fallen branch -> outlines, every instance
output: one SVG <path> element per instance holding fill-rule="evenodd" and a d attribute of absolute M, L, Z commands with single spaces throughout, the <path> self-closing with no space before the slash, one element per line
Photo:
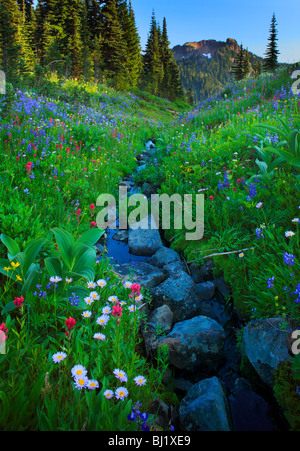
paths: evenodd
<path fill-rule="evenodd" d="M 255 249 L 253 246 L 252 248 L 248 248 L 236 251 L 225 252 L 221 253 L 217 253 L 202 257 L 204 259 L 216 256 L 225 255 L 233 254 L 238 253 L 244 252 L 250 250 Z M 194 261 L 190 261 L 187 263 L 192 263 L 196 261 L 197 260 L 192 260 Z"/>

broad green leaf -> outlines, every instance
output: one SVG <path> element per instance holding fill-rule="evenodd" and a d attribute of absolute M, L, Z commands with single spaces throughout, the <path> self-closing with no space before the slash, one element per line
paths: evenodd
<path fill-rule="evenodd" d="M 37 269 L 33 269 L 26 278 L 21 290 L 22 294 L 25 294 L 31 290 L 37 283 L 39 279 L 40 275 L 40 271 L 37 270 Z"/>
<path fill-rule="evenodd" d="M 11 301 L 7 303 L 4 307 L 1 312 L 1 315 L 5 315 L 9 312 L 17 308 L 14 303 L 15 302 Z"/>
<path fill-rule="evenodd" d="M 20 249 L 18 245 L 15 240 L 14 240 L 10 237 L 4 234 L 2 234 L 1 233 L 0 238 L 3 243 L 7 248 L 8 252 L 11 256 L 11 261 L 14 257 L 14 256 L 20 252 Z"/>
<path fill-rule="evenodd" d="M 98 229 L 91 229 L 81 235 L 81 237 L 75 242 L 78 243 L 82 243 L 87 245 L 91 247 L 95 245 L 99 240 L 101 237 L 105 232 L 104 230 Z"/>
<path fill-rule="evenodd" d="M 47 270 L 50 277 L 58 276 L 62 277 L 62 267 L 60 259 L 56 257 L 49 257 L 45 259 L 45 265 Z"/>
<path fill-rule="evenodd" d="M 54 233 L 58 248 L 62 259 L 69 270 L 72 266 L 74 255 L 74 251 L 75 242 L 71 234 L 68 232 L 58 228 L 56 228 L 52 229 L 53 234 Z"/>
<path fill-rule="evenodd" d="M 24 263 L 22 268 L 22 272 L 26 279 L 27 275 L 27 272 L 29 268 L 36 258 L 42 247 L 45 242 L 45 238 L 39 238 L 30 242 L 28 246 L 24 251 Z"/>

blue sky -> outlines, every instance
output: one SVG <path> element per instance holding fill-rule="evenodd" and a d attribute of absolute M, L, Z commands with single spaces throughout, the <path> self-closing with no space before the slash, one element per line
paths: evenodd
<path fill-rule="evenodd" d="M 162 24 L 163 17 L 166 17 L 169 38 L 172 47 L 178 44 L 206 39 L 215 39 L 219 41 L 225 41 L 228 37 L 234 39 L 252 52 L 263 57 L 267 46 L 271 19 L 274 11 L 277 21 L 279 57 L 279 62 L 300 62 L 300 0 L 254 0 L 250 1 L 230 0 L 131 0 L 134 11 L 143 50 L 146 43 L 150 25 L 152 10 L 154 9 L 157 21 Z"/>
<path fill-rule="evenodd" d="M 279 57 L 279 62 L 300 62 L 300 0 L 181 0 L 131 0 L 141 41 L 142 48 L 144 49 L 147 41 L 152 13 L 154 8 L 157 21 L 162 24 L 163 18 L 166 16 L 169 39 L 172 47 L 178 44 L 182 45 L 187 42 L 209 39 L 215 39 L 219 41 L 225 41 L 228 37 L 234 39 L 252 52 L 263 57 L 267 46 L 271 19 L 274 11 L 277 20 Z"/>

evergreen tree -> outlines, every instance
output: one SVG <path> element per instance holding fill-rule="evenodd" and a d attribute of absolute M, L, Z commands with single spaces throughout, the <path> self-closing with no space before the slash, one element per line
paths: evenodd
<path fill-rule="evenodd" d="M 163 29 L 161 35 L 161 43 L 160 47 L 163 77 L 160 90 L 162 95 L 172 100 L 178 98 L 183 97 L 184 93 L 181 80 L 180 73 L 179 69 L 176 62 L 174 58 L 174 54 L 170 48 L 170 43 L 168 37 L 166 19 L 165 17 L 163 20 Z"/>
<path fill-rule="evenodd" d="M 241 44 L 239 53 L 238 54 L 236 59 L 236 63 L 233 67 L 232 70 L 236 81 L 239 81 L 243 79 L 244 77 L 244 52 L 243 45 Z"/>
<path fill-rule="evenodd" d="M 248 76 L 250 74 L 251 68 L 249 57 L 249 54 L 248 49 L 246 49 L 243 60 L 243 76 L 244 78 Z"/>
<path fill-rule="evenodd" d="M 126 47 L 120 23 L 116 0 L 107 0 L 103 8 L 103 18 L 102 53 L 105 67 L 105 71 L 108 77 L 116 87 L 124 87 L 128 73 L 124 63 L 126 60 Z"/>
<path fill-rule="evenodd" d="M 153 94 L 157 94 L 159 89 L 160 83 L 162 79 L 163 75 L 163 66 L 162 66 L 160 50 L 159 33 L 156 21 L 154 10 L 153 11 L 151 20 L 150 31 L 147 42 L 145 53 L 143 57 L 143 61 L 144 65 L 143 70 L 143 82 L 145 87 L 150 90 Z"/>
<path fill-rule="evenodd" d="M 142 61 L 140 41 L 135 21 L 135 17 L 134 12 L 132 8 L 131 1 L 129 1 L 128 10 L 126 6 L 126 10 L 122 19 L 121 16 L 121 24 L 126 45 L 126 65 L 128 70 L 130 86 L 132 87 L 136 87 L 142 70 Z"/>
<path fill-rule="evenodd" d="M 0 64 L 1 68 L 5 73 L 8 81 L 18 77 L 18 75 L 24 71 L 24 61 L 22 57 L 21 50 L 22 48 L 19 35 L 21 23 L 21 16 L 17 5 L 14 0 L 1 0 L 0 5 Z"/>
<path fill-rule="evenodd" d="M 277 46 L 277 30 L 276 26 L 277 24 L 274 12 L 273 14 L 270 29 L 270 35 L 268 40 L 269 42 L 265 55 L 264 66 L 265 71 L 268 72 L 274 72 L 278 65 L 278 58 L 279 52 Z"/>

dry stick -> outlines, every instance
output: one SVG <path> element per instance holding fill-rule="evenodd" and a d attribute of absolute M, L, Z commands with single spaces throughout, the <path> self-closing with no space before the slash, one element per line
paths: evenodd
<path fill-rule="evenodd" d="M 245 251 L 251 250 L 252 249 L 256 249 L 253 247 L 251 248 L 249 248 L 236 251 L 225 252 L 221 253 L 217 253 L 202 257 L 203 259 L 212 257 L 222 255 L 226 255 L 230 254 L 239 253 Z M 190 263 L 197 261 L 195 260 L 191 261 L 187 262 Z"/>

